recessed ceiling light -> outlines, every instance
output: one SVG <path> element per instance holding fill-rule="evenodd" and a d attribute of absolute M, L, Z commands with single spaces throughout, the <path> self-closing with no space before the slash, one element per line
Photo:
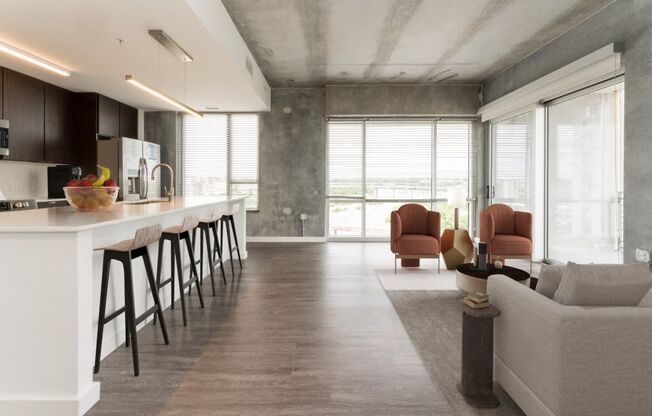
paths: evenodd
<path fill-rule="evenodd" d="M 20 49 L 1 41 L 0 42 L 0 52 L 3 52 L 38 66 L 66 77 L 71 75 L 70 71 L 60 66 Z"/>
<path fill-rule="evenodd" d="M 162 100 L 176 107 L 182 111 L 197 117 L 201 118 L 203 115 L 190 107 L 152 87 L 135 79 L 130 75 L 125 76 L 126 81 L 137 87 Z"/>

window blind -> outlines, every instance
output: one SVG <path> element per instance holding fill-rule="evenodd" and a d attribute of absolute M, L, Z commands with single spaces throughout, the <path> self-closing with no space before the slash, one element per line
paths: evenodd
<path fill-rule="evenodd" d="M 368 121 L 366 125 L 366 141 L 365 146 L 366 168 L 366 199 L 395 200 L 427 199 L 431 198 L 432 187 L 433 157 L 433 142 L 434 126 L 432 122 L 422 121 Z"/>
<path fill-rule="evenodd" d="M 184 196 L 217 195 L 227 195 L 227 116 L 222 114 L 206 114 L 201 118 L 183 116 L 183 135 L 182 146 L 183 162 L 182 166 L 183 174 L 182 188 Z"/>
<path fill-rule="evenodd" d="M 497 123 L 492 124 L 493 169 L 495 192 L 493 201 L 507 204 L 518 210 L 533 211 L 532 191 L 534 187 L 533 179 L 533 154 L 532 113 L 529 112 Z"/>
<path fill-rule="evenodd" d="M 178 169 L 181 173 L 178 181 L 181 186 L 181 193 L 186 196 L 222 195 L 239 196 L 249 195 L 246 201 L 246 209 L 258 209 L 258 176 L 259 116 L 255 114 L 216 114 L 206 113 L 201 119 L 184 115 L 181 120 L 179 133 L 180 140 Z"/>
<path fill-rule="evenodd" d="M 363 191 L 363 121 L 337 121 L 328 123 L 328 193 L 329 197 L 362 197 Z"/>

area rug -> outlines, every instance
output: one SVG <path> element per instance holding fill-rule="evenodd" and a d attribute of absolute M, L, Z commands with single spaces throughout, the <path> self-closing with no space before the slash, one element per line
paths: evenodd
<path fill-rule="evenodd" d="M 429 268 L 399 268 L 395 274 L 393 268 L 377 269 L 374 270 L 379 281 L 386 291 L 443 291 L 457 290 L 455 279 L 456 279 L 455 271 L 450 271 L 443 268 L 439 274 Z"/>
<path fill-rule="evenodd" d="M 495 409 L 476 409 L 468 406 L 457 390 L 456 385 L 460 380 L 461 364 L 462 313 L 463 306 L 460 300 L 463 296 L 463 292 L 456 290 L 415 290 L 407 291 L 387 290 L 386 292 L 426 367 L 433 381 L 443 393 L 456 415 L 465 416 L 524 416 L 524 414 L 505 392 L 496 385 L 496 393 L 501 405 Z"/>

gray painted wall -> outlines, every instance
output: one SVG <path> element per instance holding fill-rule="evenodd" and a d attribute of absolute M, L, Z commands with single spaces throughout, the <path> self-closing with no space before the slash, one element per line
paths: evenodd
<path fill-rule="evenodd" d="M 333 115 L 473 115 L 477 113 L 481 88 L 477 85 L 394 85 L 380 86 L 358 85 L 335 85 L 326 87 L 326 114 Z"/>
<path fill-rule="evenodd" d="M 652 0 L 618 0 L 546 46 L 484 84 L 484 102 L 490 102 L 530 82 L 610 43 L 616 42 L 622 45 L 625 70 L 625 144 L 624 153 L 625 163 L 624 190 L 625 194 L 624 209 L 624 255 L 626 263 L 633 261 L 635 248 L 652 248 L 652 216 L 648 213 L 652 203 L 652 110 Z"/>
<path fill-rule="evenodd" d="M 299 217 L 301 213 L 309 214 L 306 223 L 305 236 L 324 236 L 325 186 L 325 170 L 324 93 L 324 88 L 307 88 L 305 89 L 272 89 L 271 112 L 261 114 L 259 162 L 259 212 L 249 212 L 247 219 L 247 234 L 253 236 L 300 236 L 301 228 Z M 282 212 L 285 207 L 292 209 L 292 214 L 287 215 Z"/>

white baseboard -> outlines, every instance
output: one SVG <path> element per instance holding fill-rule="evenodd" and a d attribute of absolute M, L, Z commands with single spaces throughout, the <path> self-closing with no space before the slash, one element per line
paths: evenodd
<path fill-rule="evenodd" d="M 264 236 L 247 236 L 247 243 L 275 243 L 279 242 L 288 243 L 292 242 L 309 243 L 321 243 L 326 242 L 326 237 L 302 237 Z"/>

